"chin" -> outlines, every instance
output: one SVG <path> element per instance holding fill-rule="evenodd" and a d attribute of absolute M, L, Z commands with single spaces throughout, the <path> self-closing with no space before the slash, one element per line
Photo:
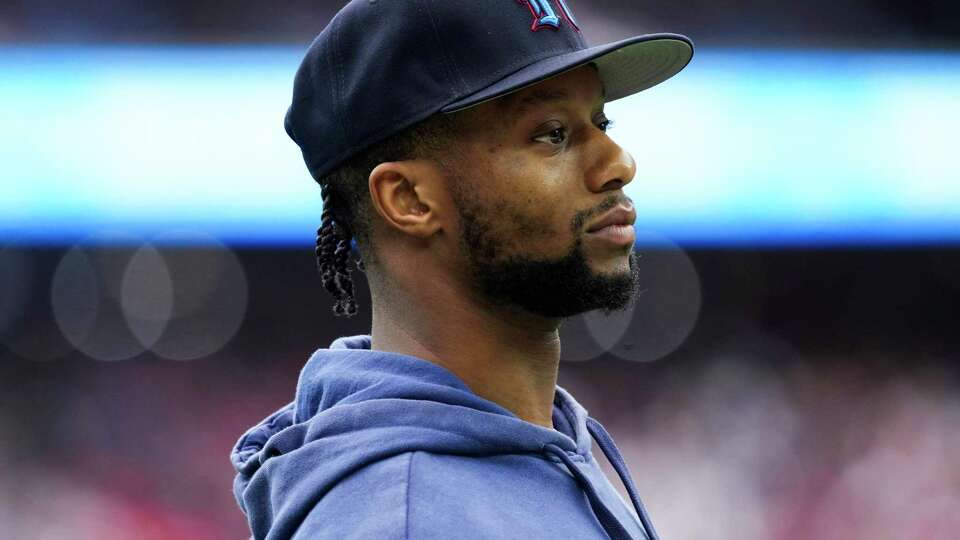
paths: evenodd
<path fill-rule="evenodd" d="M 601 259 L 600 258 L 592 260 L 590 266 L 594 274 L 607 276 L 616 275 L 629 275 L 632 271 L 632 252 L 627 252 L 616 256 L 608 256 Z"/>

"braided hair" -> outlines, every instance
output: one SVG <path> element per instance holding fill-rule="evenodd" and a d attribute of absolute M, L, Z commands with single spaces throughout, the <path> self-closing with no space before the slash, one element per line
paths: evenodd
<path fill-rule="evenodd" d="M 355 299 L 353 282 L 348 261 L 353 237 L 353 233 L 348 225 L 334 216 L 334 194 L 328 182 L 321 183 L 321 192 L 323 200 L 323 208 L 320 226 L 317 231 L 315 255 L 324 288 L 335 298 L 333 309 L 335 315 L 351 317 L 357 314 L 357 304 Z M 359 270 L 366 271 L 362 259 L 358 258 L 356 263 Z"/>

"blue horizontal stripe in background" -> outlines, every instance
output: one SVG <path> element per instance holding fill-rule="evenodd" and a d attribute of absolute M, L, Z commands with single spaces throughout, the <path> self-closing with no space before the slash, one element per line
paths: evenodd
<path fill-rule="evenodd" d="M 958 243 L 960 234 L 960 54 L 931 52 L 765 51 L 702 48 L 686 71 L 657 88 L 607 105 L 615 124 L 610 134 L 636 157 L 639 173 L 626 190 L 638 207 L 638 229 L 662 235 L 684 246 L 904 244 Z M 292 78 L 303 51 L 298 47 L 0 47 L 0 243 L 63 244 L 88 237 L 208 238 L 234 245 L 311 245 L 322 207 L 319 190 L 306 172 L 298 150 L 282 130 L 282 118 L 290 98 Z"/>

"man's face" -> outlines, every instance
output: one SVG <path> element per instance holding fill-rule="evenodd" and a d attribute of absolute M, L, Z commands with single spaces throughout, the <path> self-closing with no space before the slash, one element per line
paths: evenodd
<path fill-rule="evenodd" d="M 447 164 L 453 198 L 460 217 L 459 242 L 472 285 L 484 298 L 497 304 L 512 305 L 545 317 L 566 317 L 596 309 L 610 311 L 625 308 L 637 289 L 637 258 L 631 237 L 616 240 L 586 231 L 616 206 L 633 207 L 621 188 L 632 179 L 636 169 L 632 159 L 605 134 L 608 121 L 604 115 L 601 83 L 594 67 L 586 66 L 478 107 L 469 113 L 471 128 L 453 163 Z"/>

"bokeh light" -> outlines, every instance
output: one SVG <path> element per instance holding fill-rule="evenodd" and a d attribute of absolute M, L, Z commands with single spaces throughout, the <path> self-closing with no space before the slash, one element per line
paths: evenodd
<path fill-rule="evenodd" d="M 238 331 L 246 312 L 248 296 L 248 286 L 245 271 L 234 253 L 211 237 L 201 233 L 175 232 L 163 235 L 159 240 L 166 245 L 186 245 L 193 246 L 163 250 L 162 255 L 173 288 L 172 309 L 164 332 L 150 349 L 158 355 L 173 360 L 191 360 L 211 354 L 223 347 Z"/>
<path fill-rule="evenodd" d="M 204 357 L 222 348 L 237 333 L 246 312 L 248 289 L 245 273 L 235 253 L 205 234 L 188 232 L 168 232 L 156 238 L 162 248 L 134 237 L 112 233 L 100 233 L 69 249 L 59 262 L 51 284 L 51 302 L 57 325 L 72 347 L 97 360 L 112 361 L 128 359 L 148 351 L 168 359 L 187 360 Z"/>
<path fill-rule="evenodd" d="M 122 284 L 131 262 L 139 251 L 140 247 L 127 247 L 115 245 L 116 238 L 106 235 L 89 239 L 84 244 L 74 246 L 63 257 L 53 278 L 51 299 L 57 322 L 62 333 L 76 349 L 93 358 L 104 361 L 116 361 L 128 359 L 144 352 L 146 348 L 132 332 L 122 305 Z M 128 238 L 124 238 L 126 245 L 137 246 Z M 103 245 L 101 241 L 110 241 L 112 245 Z"/>
<path fill-rule="evenodd" d="M 637 249 L 642 255 L 640 269 L 642 291 L 637 298 L 634 314 L 623 336 L 611 350 L 614 355 L 627 360 L 645 362 L 657 360 L 677 350 L 685 341 L 696 325 L 702 301 L 699 275 L 694 264 L 684 250 L 667 238 L 649 231 L 639 231 L 637 235 Z M 598 324 L 588 325 L 594 335 L 599 335 Z"/>
<path fill-rule="evenodd" d="M 640 292 L 624 310 L 604 314 L 601 310 L 593 311 L 565 320 L 560 330 L 562 349 L 561 360 L 569 362 L 583 361 L 605 354 L 631 361 L 651 362 L 668 355 L 680 347 L 695 327 L 701 305 L 700 281 L 696 268 L 682 248 L 663 236 L 647 231 L 640 231 L 637 236 L 637 250 L 639 254 Z"/>
<path fill-rule="evenodd" d="M 145 348 L 149 349 L 157 342 L 168 323 L 172 314 L 174 298 L 174 290 L 168 267 L 161 253 L 153 245 L 143 245 L 132 256 L 123 275 L 121 286 L 121 305 L 125 319 L 132 333 Z"/>

